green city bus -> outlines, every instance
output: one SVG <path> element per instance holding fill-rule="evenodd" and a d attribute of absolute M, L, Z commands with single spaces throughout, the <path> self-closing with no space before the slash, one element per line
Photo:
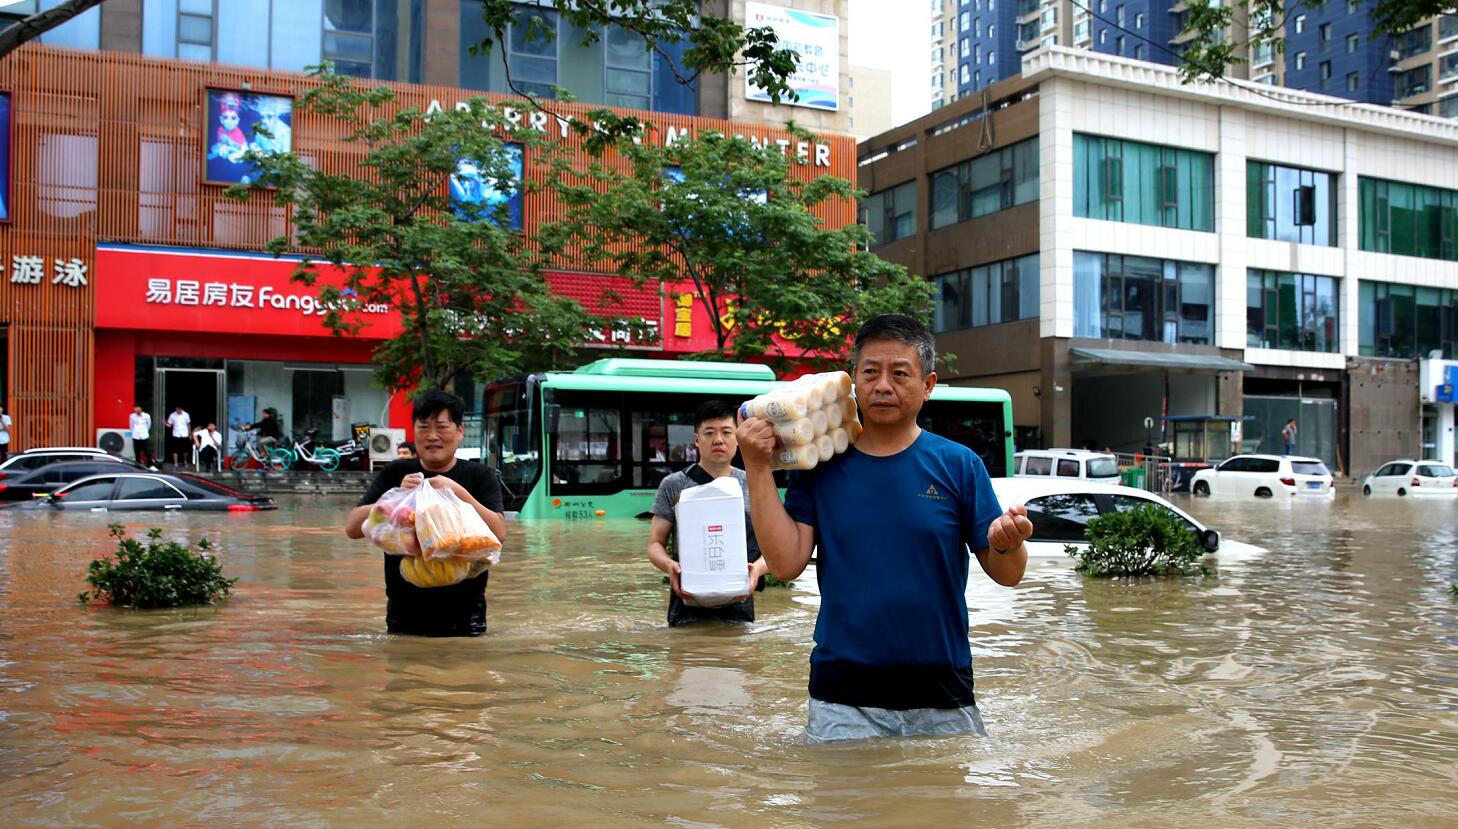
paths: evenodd
<path fill-rule="evenodd" d="M 484 392 L 480 439 L 481 458 L 500 472 L 507 508 L 525 518 L 590 519 L 600 517 L 633 517 L 647 515 L 661 479 L 695 462 L 693 413 L 702 402 L 716 397 L 734 405 L 782 385 L 768 365 L 613 358 L 595 361 L 572 372 L 535 374 L 489 385 Z M 1008 475 L 1013 456 L 1011 396 L 1003 389 L 938 386 L 921 415 L 922 428 L 968 446 L 981 457 L 993 477 Z"/>

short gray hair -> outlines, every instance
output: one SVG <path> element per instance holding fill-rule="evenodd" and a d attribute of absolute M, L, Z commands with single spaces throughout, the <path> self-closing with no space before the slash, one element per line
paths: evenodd
<path fill-rule="evenodd" d="M 853 363 L 858 362 L 863 343 L 872 340 L 891 340 L 909 345 L 915 349 L 920 360 L 923 376 L 929 375 L 935 368 L 936 357 L 934 337 L 926 325 L 914 318 L 906 315 L 887 314 L 874 317 L 862 324 L 855 337 L 852 359 Z"/>

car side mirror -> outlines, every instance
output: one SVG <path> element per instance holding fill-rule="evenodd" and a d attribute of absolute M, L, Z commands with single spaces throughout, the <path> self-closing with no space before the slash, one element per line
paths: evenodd
<path fill-rule="evenodd" d="M 1206 529 L 1200 533 L 1200 540 L 1201 545 L 1207 552 L 1214 553 L 1219 549 L 1220 543 L 1220 534 L 1216 531 L 1212 529 Z"/>

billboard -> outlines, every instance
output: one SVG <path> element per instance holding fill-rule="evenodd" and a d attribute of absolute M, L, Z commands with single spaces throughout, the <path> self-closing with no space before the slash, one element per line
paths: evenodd
<path fill-rule="evenodd" d="M 780 48 L 792 49 L 800 56 L 796 70 L 790 77 L 789 86 L 799 96 L 797 101 L 781 101 L 786 104 L 830 111 L 838 111 L 840 34 L 838 17 L 751 2 L 746 4 L 745 26 L 749 28 L 768 27 L 776 33 Z M 747 100 L 770 102 L 770 95 L 747 78 Z"/>
<path fill-rule="evenodd" d="M 208 88 L 205 92 L 206 121 L 203 131 L 205 146 L 204 183 L 226 185 L 250 183 L 255 176 L 256 165 L 244 156 L 249 152 L 268 155 L 282 154 L 292 151 L 293 98 L 285 95 L 262 94 L 224 89 Z"/>
<path fill-rule="evenodd" d="M 470 222 L 485 220 L 494 222 L 504 218 L 504 227 L 519 230 L 523 226 L 523 150 L 521 144 L 509 143 L 502 146 L 502 153 L 511 178 L 510 183 L 497 180 L 485 173 L 474 159 L 460 158 L 457 163 L 457 171 L 449 177 L 449 188 L 452 208 L 459 219 Z"/>

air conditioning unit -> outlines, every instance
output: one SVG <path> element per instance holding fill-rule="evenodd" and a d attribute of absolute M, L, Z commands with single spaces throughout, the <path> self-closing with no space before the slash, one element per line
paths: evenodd
<path fill-rule="evenodd" d="M 369 458 L 372 467 L 378 463 L 388 463 L 396 460 L 397 447 L 405 441 L 405 430 L 398 428 L 387 428 L 371 427 L 368 444 Z"/>
<path fill-rule="evenodd" d="M 128 429 L 98 428 L 96 432 L 96 446 L 108 452 L 133 458 L 133 441 Z"/>

